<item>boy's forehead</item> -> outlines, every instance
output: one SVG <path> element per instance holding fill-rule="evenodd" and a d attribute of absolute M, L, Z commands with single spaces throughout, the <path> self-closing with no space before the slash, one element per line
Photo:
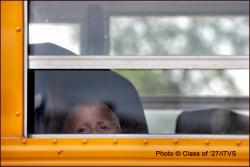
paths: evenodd
<path fill-rule="evenodd" d="M 92 117 L 93 117 L 110 118 L 111 116 L 111 111 L 112 113 L 111 109 L 110 109 L 106 107 L 96 105 L 86 106 L 83 105 L 79 106 L 75 108 L 70 112 L 70 116 L 73 116 L 75 118 L 81 118 L 81 119 L 89 116 Z"/>

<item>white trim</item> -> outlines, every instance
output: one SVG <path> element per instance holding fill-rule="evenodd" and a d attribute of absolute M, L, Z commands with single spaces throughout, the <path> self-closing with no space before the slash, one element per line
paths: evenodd
<path fill-rule="evenodd" d="M 24 117 L 23 123 L 24 127 L 23 132 L 24 137 L 27 137 L 27 117 L 28 111 L 27 107 L 28 105 L 27 94 L 28 89 L 27 85 L 28 81 L 28 62 L 28 2 L 26 1 L 24 1 L 23 6 L 24 16 L 24 20 L 23 24 L 24 28 L 23 34 L 24 38 L 24 43 L 23 54 L 24 67 L 23 71 L 24 77 L 23 85 L 24 84 L 23 88 L 23 92 L 24 98 L 23 103 L 24 109 L 23 107 Z"/>
<path fill-rule="evenodd" d="M 33 138 L 111 138 L 109 139 L 118 138 L 127 138 L 138 139 L 136 138 L 142 139 L 146 138 L 148 139 L 152 138 L 171 139 L 177 139 L 175 138 L 184 139 L 208 139 L 206 138 L 215 139 L 249 139 L 249 135 L 219 135 L 215 134 L 205 135 L 192 135 L 182 134 L 174 135 L 176 134 L 164 135 L 145 134 L 102 134 L 83 134 L 85 135 L 79 134 L 37 134 L 39 135 L 34 134 L 33 135 L 29 135 L 28 137 Z"/>
<path fill-rule="evenodd" d="M 100 56 L 102 55 L 94 56 L 48 56 L 39 55 L 35 56 L 29 56 L 29 65 L 30 69 L 249 69 L 249 56 Z"/>

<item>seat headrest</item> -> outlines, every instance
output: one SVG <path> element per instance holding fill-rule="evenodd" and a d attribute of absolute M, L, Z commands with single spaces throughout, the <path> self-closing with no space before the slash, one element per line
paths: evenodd
<path fill-rule="evenodd" d="M 28 51 L 29 49 L 29 55 L 55 55 L 53 56 L 58 55 L 68 55 L 68 56 L 72 55 L 76 55 L 76 54 L 69 50 L 52 43 L 39 43 L 37 44 L 29 44 Z"/>
<path fill-rule="evenodd" d="M 177 119 L 176 128 L 176 133 L 187 134 L 227 134 L 246 133 L 250 133 L 244 129 L 238 127 L 242 127 L 242 121 L 239 121 L 243 119 L 246 120 L 239 115 L 230 110 L 219 108 L 208 108 L 210 109 L 205 109 L 193 110 L 185 111 L 180 114 Z M 249 125 L 249 121 L 244 123 L 244 127 L 248 126 Z"/>

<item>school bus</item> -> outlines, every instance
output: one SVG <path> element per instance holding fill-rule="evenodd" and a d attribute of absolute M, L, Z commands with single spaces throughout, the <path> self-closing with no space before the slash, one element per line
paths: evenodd
<path fill-rule="evenodd" d="M 80 1 L 1 1 L 1 166 L 192 166 L 249 166 L 249 1 Z M 64 118 L 59 115 L 81 99 L 106 102 L 118 116 L 123 133 L 115 134 L 67 134 L 61 131 Z M 83 128 L 78 132 L 86 132 Z M 108 129 L 102 125 L 101 129 Z"/>

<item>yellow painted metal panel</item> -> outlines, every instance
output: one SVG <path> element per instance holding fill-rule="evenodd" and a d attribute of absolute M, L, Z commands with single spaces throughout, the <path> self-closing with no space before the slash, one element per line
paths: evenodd
<path fill-rule="evenodd" d="M 1 1 L 1 137 L 1 165 L 21 165 L 26 166 L 30 165 L 69 166 L 80 166 L 84 165 L 91 166 L 105 165 L 110 166 L 116 166 L 120 165 L 127 166 L 135 166 L 139 165 L 146 166 L 158 166 L 175 165 L 180 166 L 184 165 L 195 166 L 207 165 L 240 166 L 249 166 L 249 140 L 225 139 L 158 139 L 154 138 L 150 139 L 94 139 L 44 139 L 32 138 L 22 139 L 23 125 L 23 39 L 23 1 Z M 156 151 L 169 152 L 173 152 L 175 156 L 156 156 Z M 191 156 L 191 152 L 207 153 L 210 155 L 204 156 Z M 217 156 L 212 156 L 213 151 L 226 151 L 227 154 L 224 153 Z M 228 154 L 233 151 L 237 152 L 235 156 L 228 156 Z M 180 151 L 181 155 L 177 156 L 175 152 Z M 184 155 L 188 150 L 190 155 Z"/>
<path fill-rule="evenodd" d="M 1 1 L 1 136 L 23 136 L 23 1 Z"/>
<path fill-rule="evenodd" d="M 61 166 L 66 165 L 89 165 L 97 166 L 100 165 L 115 165 L 113 166 L 121 165 L 125 166 L 130 165 L 156 166 L 173 165 L 199 165 L 209 165 L 240 166 L 249 164 L 249 140 L 225 139 L 179 139 L 178 141 L 171 139 L 130 139 L 78 139 L 35 139 L 37 138 L 23 139 L 2 139 L 0 143 L 4 146 L 1 148 L 2 156 L 2 165 L 57 165 Z M 169 152 L 174 152 L 173 156 L 156 156 L 156 151 Z M 215 151 L 226 151 L 228 153 L 215 156 L 210 152 Z M 235 151 L 235 155 L 228 156 L 230 151 Z M 195 152 L 200 152 L 199 156 L 191 154 Z M 176 152 L 181 151 L 181 155 L 177 156 Z M 208 155 L 201 156 L 204 151 Z M 188 154 L 184 154 L 185 151 Z"/>

